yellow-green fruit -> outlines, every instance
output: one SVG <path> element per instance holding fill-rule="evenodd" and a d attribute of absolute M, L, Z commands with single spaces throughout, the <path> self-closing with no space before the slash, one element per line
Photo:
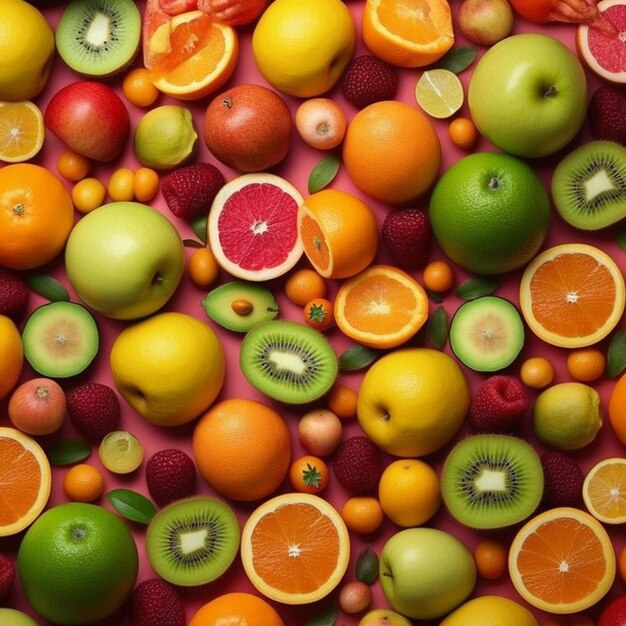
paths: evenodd
<path fill-rule="evenodd" d="M 501 596 L 489 595 L 475 598 L 463 604 L 444 619 L 438 626 L 539 626 L 538 622 L 529 610 L 513 600 Z"/>
<path fill-rule="evenodd" d="M 374 363 L 364 376 L 358 395 L 357 408 L 358 421 L 365 432 L 381 449 L 390 454 L 402 457 L 415 457 L 429 454 L 445 446 L 458 431 L 468 411 L 470 399 L 469 385 L 461 369 L 453 359 L 441 351 L 427 348 L 404 348 L 387 354 Z"/>
<path fill-rule="evenodd" d="M 38 626 L 38 623 L 26 614 L 17 610 L 9 608 L 0 608 L 0 623 L 4 626 Z"/>
<path fill-rule="evenodd" d="M 357 626 L 413 626 L 412 622 L 404 616 L 390 609 L 374 609 L 367 612 L 359 621 Z"/>
<path fill-rule="evenodd" d="M 257 67 L 266 80 L 276 89 L 288 95 L 305 98 L 316 96 L 328 91 L 335 85 L 351 57 L 355 47 L 356 33 L 353 19 L 348 7 L 339 0 L 274 0 L 261 16 L 254 30 L 252 41 L 252 51 Z"/>
<path fill-rule="evenodd" d="M 176 312 L 166 312 L 154 315 L 125 328 L 115 340 L 111 350 L 110 363 L 114 382 L 119 392 L 134 409 L 150 423 L 161 426 L 177 426 L 191 421 L 211 405 L 221 390 L 225 375 L 225 357 L 223 348 L 216 334 L 207 324 L 187 314 Z"/>
<path fill-rule="evenodd" d="M 55 46 L 53 30 L 41 12 L 35 7 L 23 0 L 0 0 L 0 101 L 12 101 L 31 100 L 41 93 L 48 80 L 54 58 Z"/>

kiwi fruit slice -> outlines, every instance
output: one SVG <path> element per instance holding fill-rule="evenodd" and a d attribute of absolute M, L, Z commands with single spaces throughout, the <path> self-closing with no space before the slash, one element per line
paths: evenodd
<path fill-rule="evenodd" d="M 449 336 L 450 346 L 457 357 L 464 365 L 476 371 L 490 372 L 504 369 L 516 359 L 524 345 L 524 325 L 518 309 L 510 302 L 503 298 L 495 296 L 482 296 L 461 305 L 454 314 L 450 325 Z"/>
<path fill-rule="evenodd" d="M 450 513 L 456 520 L 469 527 L 477 529 L 492 529 L 506 527 L 522 521 L 532 514 L 540 503 L 543 494 L 544 476 L 539 456 L 531 445 L 515 436 L 499 434 L 480 434 L 465 438 L 455 445 L 446 458 L 441 473 L 442 497 Z"/>
<path fill-rule="evenodd" d="M 271 291 L 260 285 L 243 281 L 230 281 L 208 292 L 201 304 L 210 318 L 225 328 L 237 332 L 246 332 L 258 324 L 274 319 L 277 315 L 279 310 L 278 305 Z"/>
<path fill-rule="evenodd" d="M 552 176 L 551 189 L 555 207 L 562 218 L 569 224 L 581 230 L 598 230 L 609 226 L 626 217 L 626 148 L 617 143 L 609 141 L 598 140 L 586 143 L 568 153 L 557 165 Z"/>
<path fill-rule="evenodd" d="M 238 520 L 232 508 L 224 502 L 208 496 L 193 496 L 178 500 L 164 507 L 155 514 L 148 525 L 145 536 L 147 559 L 158 574 L 172 584 L 183 586 L 197 586 L 213 581 L 222 575 L 230 566 L 238 553 L 241 533 Z"/>
<path fill-rule="evenodd" d="M 52 378 L 66 378 L 79 374 L 89 366 L 99 351 L 99 332 L 95 319 L 85 307 L 76 303 L 65 301 L 56 301 L 39 307 L 33 311 L 26 321 L 22 333 L 24 356 L 33 369 L 42 375 Z"/>
<path fill-rule="evenodd" d="M 252 386 L 271 398 L 290 404 L 304 404 L 318 399 L 330 389 L 338 373 L 338 360 L 335 352 L 327 340 L 318 331 L 297 322 L 282 320 L 272 320 L 255 327 L 244 336 L 240 351 L 240 366 L 243 373 Z"/>
<path fill-rule="evenodd" d="M 139 50 L 141 31 L 141 14 L 134 0 L 72 0 L 63 11 L 55 32 L 55 42 L 59 55 L 72 70 L 84 76 L 99 77 L 103 78 L 115 75 L 131 64 Z"/>

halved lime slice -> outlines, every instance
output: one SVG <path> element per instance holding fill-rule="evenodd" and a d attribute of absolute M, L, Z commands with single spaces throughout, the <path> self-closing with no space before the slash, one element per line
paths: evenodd
<path fill-rule="evenodd" d="M 443 69 L 431 69 L 423 72 L 416 84 L 415 95 L 417 103 L 428 115 L 440 119 L 444 119 L 450 117 L 460 109 L 464 101 L 464 91 L 462 83 L 456 74 L 449 70 Z"/>

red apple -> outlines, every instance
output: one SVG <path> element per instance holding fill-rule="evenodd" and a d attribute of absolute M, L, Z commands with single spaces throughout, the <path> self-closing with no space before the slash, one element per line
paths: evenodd
<path fill-rule="evenodd" d="M 600 614 L 597 622 L 598 626 L 626 626 L 626 595 L 621 595 L 616 597 L 608 603 Z"/>
<path fill-rule="evenodd" d="M 514 21 L 514 15 L 512 9 L 507 0 L 464 0 L 460 6 L 458 12 L 457 20 L 460 31 L 469 41 L 477 45 L 490 46 L 508 36 L 512 32 Z"/>
<path fill-rule="evenodd" d="M 107 85 L 92 81 L 77 81 L 62 88 L 51 99 L 44 113 L 44 120 L 46 127 L 72 150 L 88 158 L 98 161 L 110 161 L 120 155 L 125 148 L 130 129 L 130 119 L 128 111 L 120 97 Z"/>
<path fill-rule="evenodd" d="M 243 84 L 229 89 L 214 98 L 208 106 L 205 113 L 203 131 L 204 140 L 210 152 L 220 161 L 226 165 L 242 172 L 251 172 L 269 169 L 284 159 L 289 149 L 293 125 L 291 114 L 287 104 L 275 91 L 259 85 L 251 84 Z"/>

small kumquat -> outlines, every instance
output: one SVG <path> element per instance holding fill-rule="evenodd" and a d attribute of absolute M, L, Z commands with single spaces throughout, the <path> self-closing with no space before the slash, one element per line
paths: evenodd
<path fill-rule="evenodd" d="M 603 375 L 606 367 L 606 356 L 602 351 L 596 348 L 583 348 L 570 351 L 567 357 L 566 364 L 568 372 L 574 380 L 582 382 L 587 382 L 596 380 Z"/>
<path fill-rule="evenodd" d="M 312 269 L 308 268 L 304 268 L 296 271 L 289 276 L 285 283 L 285 293 L 290 302 L 299 306 L 305 306 L 307 303 L 315 298 L 324 298 L 327 293 L 327 284 L 325 280 L 319 273 Z"/>
<path fill-rule="evenodd" d="M 88 213 L 95 209 L 103 204 L 106 193 L 106 189 L 103 183 L 98 179 L 94 177 L 88 177 L 77 182 L 74 186 L 71 193 L 72 200 L 76 209 L 83 213 Z"/>
<path fill-rule="evenodd" d="M 93 502 L 100 498 L 103 494 L 105 485 L 103 476 L 99 469 L 92 465 L 86 464 L 79 464 L 74 466 L 66 473 L 63 483 L 63 488 L 66 495 L 70 500 L 81 502 Z"/>
<path fill-rule="evenodd" d="M 546 387 L 553 381 L 555 373 L 552 363 L 544 357 L 530 357 L 523 362 L 520 369 L 520 376 L 522 380 L 528 387 L 540 389 Z"/>
<path fill-rule="evenodd" d="M 331 302 L 324 298 L 315 298 L 307 303 L 304 308 L 304 317 L 306 324 L 320 331 L 324 331 L 329 329 L 334 326 L 334 319 L 333 306 Z"/>
<path fill-rule="evenodd" d="M 329 472 L 327 464 L 318 457 L 310 455 L 305 455 L 295 460 L 290 467 L 289 476 L 290 482 L 294 489 L 300 492 L 316 494 L 324 490 L 328 484 Z"/>
<path fill-rule="evenodd" d="M 62 177 L 72 182 L 76 182 L 86 177 L 89 171 L 91 163 L 87 157 L 66 149 L 57 159 L 57 170 Z"/>
<path fill-rule="evenodd" d="M 146 167 L 140 167 L 135 171 L 133 183 L 133 190 L 135 199 L 140 202 L 149 202 L 155 197 L 158 191 L 160 183 L 160 178 L 158 173 L 153 169 Z"/>
<path fill-rule="evenodd" d="M 384 513 L 378 499 L 370 496 L 355 496 L 346 501 L 341 510 L 341 516 L 349 530 L 358 534 L 363 535 L 371 534 L 380 528 L 384 520 Z"/>
<path fill-rule="evenodd" d="M 423 271 L 423 283 L 426 288 L 436 293 L 444 293 L 448 291 L 453 287 L 455 280 L 454 272 L 451 266 L 446 262 L 442 260 L 436 260 L 427 264 Z"/>
<path fill-rule="evenodd" d="M 122 91 L 126 99 L 132 104 L 138 107 L 147 107 L 153 104 L 157 99 L 160 93 L 150 79 L 150 72 L 145 68 L 137 68 L 128 72 L 124 78 L 122 84 Z"/>
<path fill-rule="evenodd" d="M 132 201 L 134 198 L 134 172 L 130 168 L 124 167 L 120 167 L 113 171 L 109 180 L 107 190 L 110 197 L 113 201 Z"/>
<path fill-rule="evenodd" d="M 474 147 L 478 139 L 478 131 L 471 119 L 459 117 L 452 120 L 448 126 L 448 134 L 453 144 L 460 149 L 468 151 Z"/>
<path fill-rule="evenodd" d="M 475 548 L 474 555 L 477 570 L 481 577 L 488 580 L 499 578 L 505 572 L 507 568 L 508 550 L 500 543 L 493 540 L 486 539 L 479 542 Z"/>
<path fill-rule="evenodd" d="M 342 383 L 335 383 L 328 393 L 326 400 L 328 408 L 340 418 L 345 420 L 355 418 L 357 413 L 357 394 L 353 389 Z"/>
<path fill-rule="evenodd" d="M 197 248 L 190 256 L 187 263 L 187 272 L 191 280 L 197 287 L 204 288 L 208 287 L 216 281 L 219 275 L 219 266 L 211 249 L 207 247 Z"/>

